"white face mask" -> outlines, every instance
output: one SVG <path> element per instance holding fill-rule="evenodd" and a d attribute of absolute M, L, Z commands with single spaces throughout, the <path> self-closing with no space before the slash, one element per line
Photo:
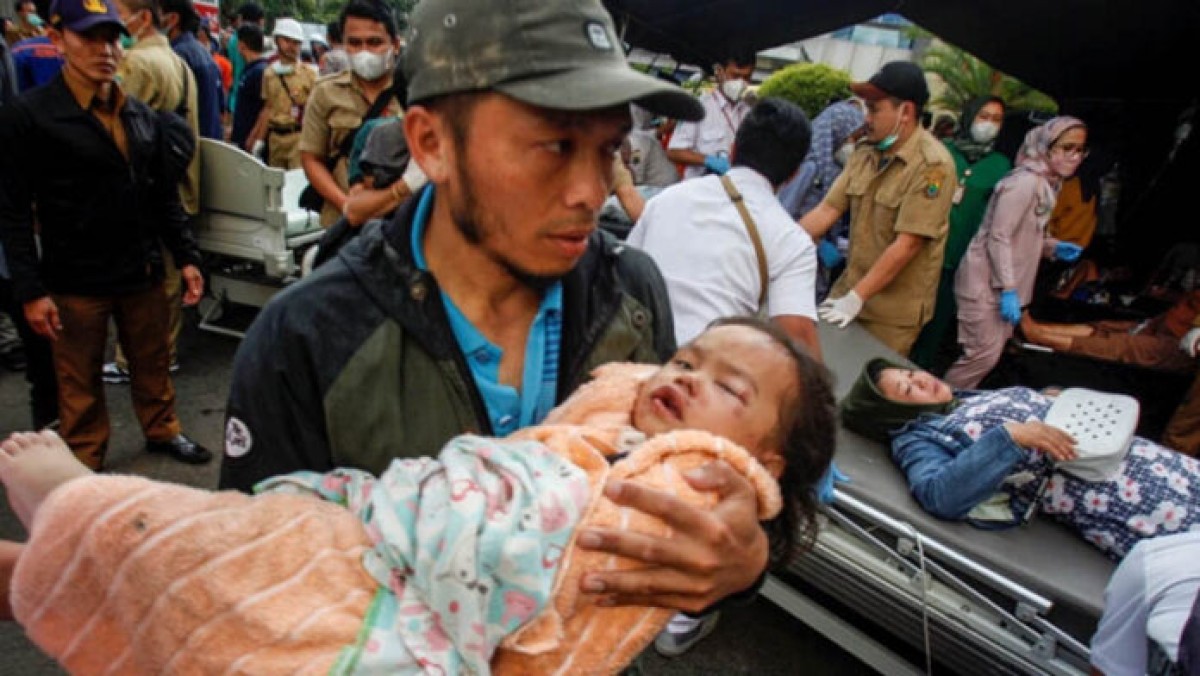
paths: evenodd
<path fill-rule="evenodd" d="M 377 80 L 386 75 L 391 65 L 392 50 L 390 48 L 385 54 L 378 54 L 365 50 L 359 52 L 351 56 L 351 68 L 356 75 L 364 80 L 369 81 Z"/>
<path fill-rule="evenodd" d="M 273 70 L 280 75 L 288 75 L 294 73 L 294 66 L 282 63 L 281 61 L 278 61 L 273 64 Z"/>
<path fill-rule="evenodd" d="M 970 136 L 978 143 L 985 144 L 990 142 L 995 139 L 999 131 L 999 125 L 993 122 L 981 121 L 974 121 L 970 129 Z"/>
<path fill-rule="evenodd" d="M 855 148 L 855 144 L 848 141 L 835 151 L 833 158 L 838 165 L 845 167 L 849 160 Z"/>
<path fill-rule="evenodd" d="M 739 79 L 730 79 L 723 82 L 720 87 L 721 91 L 730 101 L 735 103 L 739 101 L 745 92 L 748 84 L 745 80 Z"/>

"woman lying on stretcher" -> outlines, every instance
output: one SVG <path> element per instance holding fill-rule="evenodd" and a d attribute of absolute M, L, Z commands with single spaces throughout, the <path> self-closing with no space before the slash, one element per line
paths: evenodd
<path fill-rule="evenodd" d="M 35 643 L 74 673 L 351 673 L 616 673 L 653 638 L 673 611 L 617 606 L 606 595 L 582 593 L 583 577 L 592 569 L 633 567 L 634 561 L 577 547 L 573 534 L 581 527 L 670 534 L 670 514 L 659 519 L 618 505 L 605 494 L 633 483 L 669 489 L 684 503 L 714 505 L 717 495 L 693 489 L 683 475 L 718 458 L 745 474 L 756 488 L 760 518 L 769 520 L 775 557 L 790 556 L 795 533 L 814 534 L 815 485 L 830 464 L 837 420 L 827 371 L 776 328 L 749 318 L 718 322 L 662 367 L 619 363 L 599 368 L 596 377 L 551 414 L 546 423 L 502 440 L 463 435 L 449 442 L 438 459 L 396 460 L 378 479 L 357 470 L 285 475 L 262 483 L 256 496 L 209 492 L 132 477 L 92 475 L 52 433 L 15 435 L 0 445 L 0 473 L 14 509 L 32 533 L 16 564 L 11 599 L 14 614 Z"/>
<path fill-rule="evenodd" d="M 993 391 L 956 391 L 930 374 L 878 359 L 871 361 L 840 406 L 844 426 L 886 444 L 890 439 L 892 459 L 905 474 L 914 498 L 932 515 L 949 520 L 965 520 L 983 528 L 999 528 L 1021 524 L 1037 507 L 1069 526 L 1115 561 L 1120 559 L 1141 539 L 1200 528 L 1200 462 L 1140 437 L 1134 437 L 1119 468 L 1104 480 L 1086 480 L 1058 466 L 1076 459 L 1076 441 L 1066 432 L 1043 422 L 1054 401 L 1030 388 L 1014 387 Z"/>

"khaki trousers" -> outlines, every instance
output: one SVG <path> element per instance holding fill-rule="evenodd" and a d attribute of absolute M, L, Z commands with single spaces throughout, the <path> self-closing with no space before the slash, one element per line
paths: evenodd
<path fill-rule="evenodd" d="M 175 410 L 175 392 L 168 372 L 169 352 L 167 339 L 168 311 L 162 285 L 157 284 L 144 291 L 109 297 L 53 295 L 63 328 L 59 339 L 52 344 L 59 393 L 60 435 L 84 464 L 95 470 L 102 467 L 110 434 L 110 428 L 101 374 L 110 318 L 116 322 L 119 342 L 129 359 L 133 408 L 147 440 L 166 441 L 179 434 L 181 429 Z"/>
<path fill-rule="evenodd" d="M 268 166 L 290 170 L 302 167 L 300 158 L 299 147 L 300 131 L 283 134 L 268 131 L 268 149 L 269 155 Z"/>

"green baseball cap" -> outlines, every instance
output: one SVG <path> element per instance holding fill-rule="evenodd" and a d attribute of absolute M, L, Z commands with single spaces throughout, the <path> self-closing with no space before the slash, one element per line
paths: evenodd
<path fill-rule="evenodd" d="M 702 120 L 705 111 L 697 99 L 681 88 L 629 68 L 609 15 L 597 0 L 424 0 L 416 5 L 410 17 L 402 69 L 408 81 L 408 99 L 411 104 L 449 93 L 494 90 L 531 105 L 558 110 L 592 110 L 633 102 L 657 114 L 688 121 Z"/>

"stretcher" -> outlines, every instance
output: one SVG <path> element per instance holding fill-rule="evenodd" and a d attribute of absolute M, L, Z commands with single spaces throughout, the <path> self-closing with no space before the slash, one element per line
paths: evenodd
<path fill-rule="evenodd" d="M 841 429 L 835 460 L 851 482 L 839 484 L 833 502 L 822 509 L 821 532 L 814 549 L 768 580 L 762 594 L 883 674 L 925 674 L 933 662 L 938 673 L 985 674 L 1088 674 L 1089 640 L 1102 613 L 1104 589 L 1115 565 L 1067 527 L 1037 514 L 1021 528 L 988 532 L 963 523 L 941 521 L 925 513 L 910 495 L 905 480 L 883 445 Z M 845 395 L 868 359 L 879 356 L 898 358 L 855 323 L 843 331 L 823 324 L 820 329 L 825 360 L 836 376 L 838 397 Z"/>
<path fill-rule="evenodd" d="M 255 157 L 232 145 L 208 139 L 201 139 L 201 189 L 200 212 L 194 223 L 199 247 L 205 256 L 211 294 L 202 304 L 200 329 L 239 336 L 241 332 L 216 324 L 228 303 L 261 307 L 279 290 L 300 278 L 305 271 L 305 257 L 311 258 L 323 233 L 318 215 L 299 206 L 299 196 L 308 183 L 302 169 L 287 171 L 266 166 Z"/>

